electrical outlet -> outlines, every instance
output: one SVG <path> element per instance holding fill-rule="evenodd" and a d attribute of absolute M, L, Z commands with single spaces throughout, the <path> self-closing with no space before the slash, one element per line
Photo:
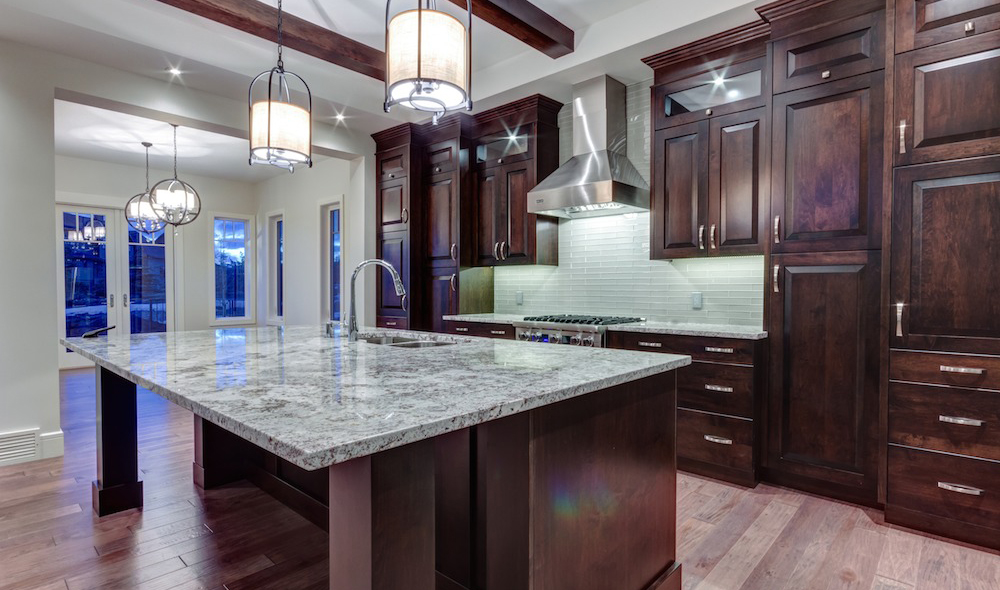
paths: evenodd
<path fill-rule="evenodd" d="M 516 291 L 515 295 L 516 305 L 520 306 L 524 304 L 524 296 L 523 291 Z"/>
<path fill-rule="evenodd" d="M 703 304 L 704 304 L 702 292 L 691 292 L 691 305 L 692 309 L 697 310 L 703 309 Z"/>

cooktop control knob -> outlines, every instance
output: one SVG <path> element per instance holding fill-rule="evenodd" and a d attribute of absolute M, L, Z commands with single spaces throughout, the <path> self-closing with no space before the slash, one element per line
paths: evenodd
<path fill-rule="evenodd" d="M 521 332 L 519 335 L 519 339 L 525 341 L 529 341 L 531 338 L 531 334 L 528 332 Z"/>
<path fill-rule="evenodd" d="M 588 336 L 590 337 L 584 337 L 582 340 L 582 345 L 585 346 L 589 347 L 593 347 L 595 342 L 593 336 Z"/>
<path fill-rule="evenodd" d="M 575 335 L 570 338 L 570 344 L 573 345 L 580 345 L 582 340 L 582 339 L 580 335 Z"/>

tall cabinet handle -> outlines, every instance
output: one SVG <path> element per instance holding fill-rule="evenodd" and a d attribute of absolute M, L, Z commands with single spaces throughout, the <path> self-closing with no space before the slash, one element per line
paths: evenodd
<path fill-rule="evenodd" d="M 904 307 L 904 303 L 900 302 L 895 304 L 896 312 L 896 326 L 895 337 L 902 337 L 904 336 L 903 332 L 902 319 Z"/>
<path fill-rule="evenodd" d="M 774 218 L 773 227 L 773 242 L 776 244 L 780 243 L 780 215 L 776 215 Z"/>
<path fill-rule="evenodd" d="M 705 229 L 705 225 L 700 225 L 698 232 L 698 246 L 701 251 L 705 249 L 704 239 Z"/>
<path fill-rule="evenodd" d="M 899 128 L 899 154 L 906 154 L 906 131 L 907 123 L 905 119 L 900 121 Z"/>
<path fill-rule="evenodd" d="M 401 310 L 405 312 L 408 311 L 407 308 L 407 294 L 404 294 L 401 299 Z"/>
<path fill-rule="evenodd" d="M 773 293 L 780 293 L 779 286 L 779 279 L 780 265 L 776 264 L 773 267 Z"/>
<path fill-rule="evenodd" d="M 502 241 L 499 248 L 500 256 L 500 260 L 506 260 L 508 255 L 507 252 L 510 250 L 506 241 Z"/>
<path fill-rule="evenodd" d="M 449 281 L 451 290 L 452 292 L 456 292 L 456 274 L 452 274 Z"/>
<path fill-rule="evenodd" d="M 710 232 L 709 243 L 712 250 L 716 249 L 716 224 L 712 224 L 710 227 Z"/>
<path fill-rule="evenodd" d="M 408 208 L 403 208 L 401 214 L 401 222 L 404 223 L 408 223 L 409 219 L 409 215 Z"/>
<path fill-rule="evenodd" d="M 458 247 L 457 243 L 452 243 L 450 250 L 451 258 L 452 260 L 457 261 L 458 259 Z"/>
<path fill-rule="evenodd" d="M 493 253 L 495 260 L 499 261 L 500 259 L 498 251 L 500 244 L 499 242 L 495 242 L 493 250 Z"/>

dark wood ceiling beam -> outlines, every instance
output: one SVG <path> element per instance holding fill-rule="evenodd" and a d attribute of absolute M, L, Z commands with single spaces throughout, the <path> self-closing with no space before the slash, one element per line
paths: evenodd
<path fill-rule="evenodd" d="M 550 15 L 526 0 L 473 0 L 472 14 L 554 59 L 572 53 L 575 48 L 575 35 L 574 31 Z M 466 0 L 449 0 L 456 5 L 466 9 Z"/>
<path fill-rule="evenodd" d="M 287 47 L 379 80 L 384 80 L 385 54 L 379 50 L 285 12 L 283 16 L 283 43 Z M 163 3 L 273 42 L 277 41 L 277 8 L 256 0 L 156 0 Z"/>

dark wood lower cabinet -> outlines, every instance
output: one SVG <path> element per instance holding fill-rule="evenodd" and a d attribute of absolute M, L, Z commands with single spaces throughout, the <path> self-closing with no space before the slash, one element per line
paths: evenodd
<path fill-rule="evenodd" d="M 878 447 L 877 440 L 879 390 L 879 301 L 881 254 L 878 250 L 855 252 L 798 254 L 772 257 L 770 321 L 770 391 L 766 423 L 768 432 L 765 475 L 770 481 L 870 506 L 876 504 Z"/>

